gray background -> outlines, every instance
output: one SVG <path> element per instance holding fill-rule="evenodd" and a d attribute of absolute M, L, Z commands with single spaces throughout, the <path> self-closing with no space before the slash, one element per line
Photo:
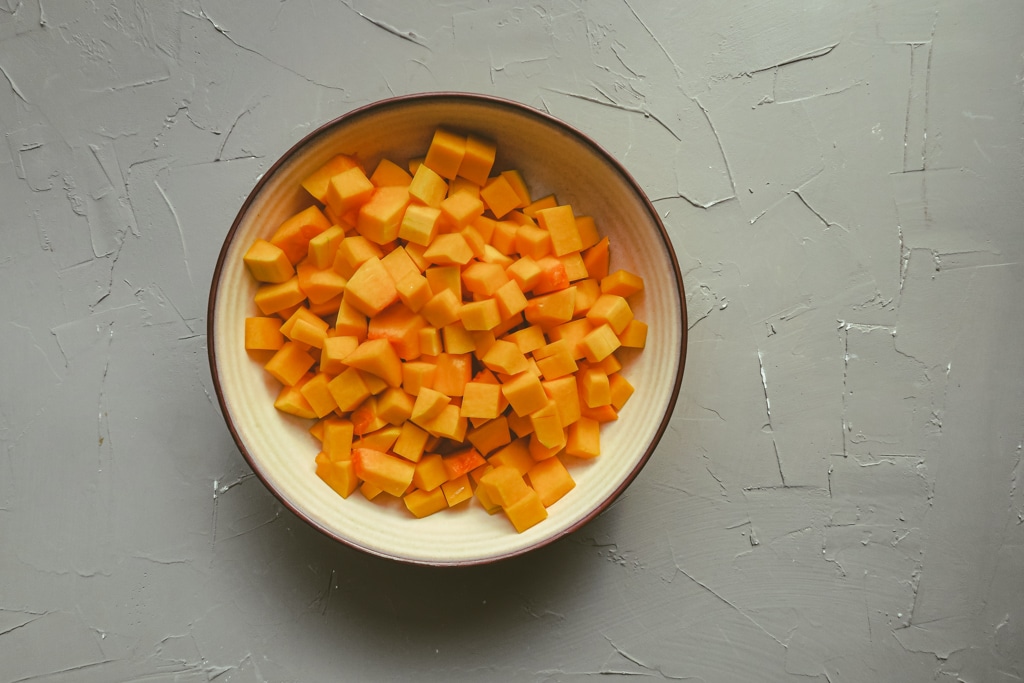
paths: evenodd
<path fill-rule="evenodd" d="M 1024 344 L 1024 2 L 1003 1 L 697 2 L 583 1 L 398 3 L 351 0 L 0 1 L 0 382 L 0 681 L 574 681 L 583 680 L 1016 682 L 1024 678 Z M 216 405 L 206 357 L 205 306 L 215 258 L 236 210 L 261 172 L 314 125 L 390 95 L 444 89 L 475 91 L 515 99 L 567 119 L 619 157 L 647 190 L 672 235 L 685 276 L 691 330 L 686 376 L 670 429 L 648 466 L 617 504 L 580 532 L 536 554 L 491 567 L 443 571 L 397 565 L 341 547 L 305 527 L 264 490 L 236 450 Z"/>

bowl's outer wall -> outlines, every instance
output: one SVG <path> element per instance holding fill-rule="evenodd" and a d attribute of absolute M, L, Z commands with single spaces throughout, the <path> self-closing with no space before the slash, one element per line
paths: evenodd
<path fill-rule="evenodd" d="M 653 206 L 627 171 L 593 141 L 547 115 L 519 104 L 485 96 L 452 93 L 395 98 L 364 107 L 322 126 L 298 142 L 258 181 L 228 233 L 214 273 L 208 316 L 210 362 L 219 401 L 234 439 L 255 473 L 284 505 L 327 535 L 371 553 L 408 562 L 436 565 L 476 564 L 515 555 L 558 539 L 593 518 L 625 489 L 651 456 L 668 424 L 679 391 L 685 363 L 686 317 L 681 275 L 673 246 Z M 617 420 L 602 427 L 602 455 L 592 461 L 574 461 L 571 469 L 578 486 L 549 510 L 549 519 L 518 535 L 501 515 L 489 516 L 472 505 L 417 521 L 404 512 L 354 495 L 343 501 L 314 475 L 317 443 L 308 432 L 309 423 L 279 413 L 272 405 L 279 387 L 244 350 L 243 319 L 259 313 L 252 302 L 257 286 L 242 266 L 242 256 L 255 237 L 268 237 L 284 219 L 313 202 L 299 182 L 336 153 L 354 154 L 370 172 L 382 157 L 403 164 L 426 151 L 435 128 L 442 127 L 495 140 L 499 144 L 495 170 L 520 169 L 535 198 L 554 193 L 560 202 L 571 204 L 578 215 L 593 215 L 600 231 L 612 240 L 612 267 L 635 271 L 645 278 L 645 291 L 630 301 L 638 317 L 651 325 L 644 351 L 625 353 L 624 373 L 637 390 Z"/>

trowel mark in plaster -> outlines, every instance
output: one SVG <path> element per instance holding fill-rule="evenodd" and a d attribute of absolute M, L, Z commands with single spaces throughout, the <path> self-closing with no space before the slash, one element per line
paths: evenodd
<path fill-rule="evenodd" d="M 927 164 L 928 125 L 931 71 L 934 35 L 938 17 L 937 12 L 929 40 L 925 41 L 904 43 L 910 48 L 910 85 L 907 98 L 903 150 L 903 172 L 926 170 Z M 927 54 L 923 57 L 917 54 L 921 48 L 926 48 Z"/>
<path fill-rule="evenodd" d="M 255 55 L 276 66 L 300 78 L 313 85 L 323 88 L 341 92 L 347 92 L 345 88 L 320 82 L 303 73 L 271 59 L 258 50 L 244 45 L 232 38 L 228 29 L 223 26 L 208 14 L 202 3 L 198 3 L 198 15 L 186 10 L 181 10 L 183 14 L 209 24 L 217 33 L 221 35 L 236 47 L 248 53 Z"/>
<path fill-rule="evenodd" d="M 769 393 L 768 395 L 767 377 L 764 364 L 762 352 L 758 348 L 757 353 L 766 405 L 766 412 L 768 421 L 766 426 L 772 437 L 772 443 L 782 486 L 787 487 L 786 482 L 782 467 L 777 441 L 774 435 L 774 430 L 772 422 Z"/>
<path fill-rule="evenodd" d="M 599 105 L 609 107 L 630 113 L 640 114 L 653 120 L 668 132 L 679 143 L 683 139 L 669 126 L 662 120 L 651 112 L 647 106 L 632 106 L 616 101 L 595 85 L 591 84 L 604 99 L 551 87 L 544 87 L 545 90 L 572 98 Z"/>

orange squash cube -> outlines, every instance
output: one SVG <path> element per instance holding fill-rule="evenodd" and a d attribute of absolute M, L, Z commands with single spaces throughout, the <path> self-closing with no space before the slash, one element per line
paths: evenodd
<path fill-rule="evenodd" d="M 515 253 L 515 240 L 518 229 L 518 225 L 508 220 L 502 220 L 495 223 L 489 243 L 500 253 L 504 255 L 511 255 Z"/>
<path fill-rule="evenodd" d="M 294 275 L 294 268 L 285 252 L 279 247 L 264 239 L 256 239 L 247 251 L 243 257 L 243 261 L 253 278 L 260 282 L 277 283 L 285 282 Z"/>
<path fill-rule="evenodd" d="M 412 175 L 404 169 L 388 159 L 384 158 L 378 164 L 376 168 L 370 176 L 370 180 L 376 187 L 393 186 L 397 186 L 408 187 L 412 179 Z"/>
<path fill-rule="evenodd" d="M 517 374 L 502 384 L 502 393 L 511 405 L 514 412 L 521 417 L 525 417 L 546 406 L 549 399 L 538 377 L 529 371 Z M 517 434 L 524 435 L 521 431 L 515 430 Z"/>
<path fill-rule="evenodd" d="M 586 335 L 592 331 L 593 327 L 589 321 L 585 318 L 576 318 L 568 322 L 556 326 L 548 331 L 549 337 L 553 340 L 564 340 L 568 342 L 569 347 L 573 349 L 574 358 L 578 360 L 584 358 L 585 354 L 585 350 L 580 343 Z"/>
<path fill-rule="evenodd" d="M 473 448 L 468 448 L 457 452 L 443 456 L 443 462 L 449 481 L 471 472 L 487 464 L 486 460 Z"/>
<path fill-rule="evenodd" d="M 476 301 L 465 303 L 460 308 L 460 318 L 465 329 L 471 331 L 492 330 L 498 326 L 503 320 L 497 301 L 491 297 Z"/>
<path fill-rule="evenodd" d="M 571 205 L 560 205 L 554 207 L 541 209 L 536 212 L 536 218 L 540 227 L 549 232 L 552 252 L 557 256 L 561 256 L 582 250 L 582 241 Z"/>
<path fill-rule="evenodd" d="M 448 507 L 453 507 L 472 498 L 473 496 L 473 490 L 468 473 L 449 480 L 441 485 Z"/>
<path fill-rule="evenodd" d="M 593 329 L 579 341 L 579 345 L 588 361 L 595 363 L 601 361 L 621 346 L 621 342 L 607 323 Z"/>
<path fill-rule="evenodd" d="M 452 397 L 462 397 L 465 387 L 472 377 L 472 355 L 468 353 L 464 354 L 440 353 L 436 359 L 436 370 L 433 382 L 434 389 Z"/>
<path fill-rule="evenodd" d="M 328 388 L 328 383 L 334 377 L 318 372 L 300 386 L 300 391 L 318 418 L 323 418 L 336 410 L 337 405 Z"/>
<path fill-rule="evenodd" d="M 421 204 L 410 204 L 406 209 L 399 227 L 398 237 L 409 242 L 423 246 L 428 246 L 437 234 L 441 213 L 439 208 Z"/>
<path fill-rule="evenodd" d="M 511 436 L 508 419 L 504 416 L 500 416 L 468 431 L 467 439 L 480 453 L 485 455 L 511 442 Z"/>
<path fill-rule="evenodd" d="M 327 322 L 317 316 L 304 306 L 300 306 L 282 323 L 280 330 L 283 335 L 294 340 L 294 327 L 300 320 L 305 322 L 326 334 L 328 327 Z"/>
<path fill-rule="evenodd" d="M 301 304 L 307 298 L 299 285 L 298 277 L 293 277 L 283 283 L 265 284 L 259 287 L 254 297 L 255 303 L 264 315 L 270 315 Z"/>
<path fill-rule="evenodd" d="M 436 513 L 449 507 L 449 503 L 444 493 L 440 487 L 430 490 L 426 490 L 418 488 L 406 494 L 402 497 L 407 508 L 416 518 L 423 518 Z"/>
<path fill-rule="evenodd" d="M 402 385 L 404 390 L 411 395 L 418 396 L 422 388 L 432 388 L 434 379 L 436 372 L 436 363 L 424 361 L 413 361 L 404 363 L 402 367 L 403 379 Z"/>
<path fill-rule="evenodd" d="M 470 353 L 475 350 L 475 343 L 471 334 L 464 326 L 461 322 L 456 322 L 446 326 L 441 330 L 443 342 L 444 352 L 451 354 L 459 354 Z"/>
<path fill-rule="evenodd" d="M 439 488 L 441 484 L 448 480 L 447 472 L 441 455 L 432 453 L 423 455 L 421 459 L 415 464 L 414 470 L 413 483 L 418 489 L 425 490 L 433 490 Z"/>
<path fill-rule="evenodd" d="M 359 165 L 355 158 L 342 154 L 338 154 L 331 158 L 326 163 L 304 179 L 301 184 L 312 196 L 322 203 L 326 203 L 328 185 L 332 177 L 344 171 Z"/>
<path fill-rule="evenodd" d="M 330 228 L 332 223 L 317 206 L 310 206 L 285 220 L 272 235 L 269 241 L 284 251 L 290 263 L 295 264 L 307 255 L 309 240 Z"/>
<path fill-rule="evenodd" d="M 487 497 L 505 509 L 526 496 L 530 490 L 523 477 L 516 468 L 506 465 L 495 467 L 481 476 L 477 484 L 486 491 Z"/>
<path fill-rule="evenodd" d="M 396 281 L 395 286 L 400 300 L 407 308 L 415 312 L 420 311 L 432 297 L 433 293 L 429 287 L 429 283 L 425 277 L 418 273 L 413 274 L 409 274 Z"/>
<path fill-rule="evenodd" d="M 435 436 L 461 442 L 464 438 L 468 427 L 468 420 L 460 416 L 459 406 L 448 403 L 438 415 L 419 425 Z"/>
<path fill-rule="evenodd" d="M 328 455 L 332 460 L 350 460 L 351 452 L 354 434 L 354 426 L 350 420 L 334 417 L 324 419 L 323 429 L 322 451 Z"/>
<path fill-rule="evenodd" d="M 528 487 L 527 494 L 514 504 L 503 508 L 507 517 L 518 532 L 522 533 L 547 518 L 548 514 L 537 493 Z"/>
<path fill-rule="evenodd" d="M 609 241 L 608 237 L 604 237 L 593 246 L 583 252 L 583 260 L 589 275 L 600 280 L 604 278 L 608 275 L 609 263 Z"/>
<path fill-rule="evenodd" d="M 478 186 L 483 186 L 487 180 L 496 158 L 496 144 L 492 141 L 469 134 L 466 138 L 463 157 L 458 169 L 458 175 L 465 178 Z"/>
<path fill-rule="evenodd" d="M 285 336 L 280 332 L 282 322 L 279 318 L 273 317 L 254 316 L 245 318 L 244 337 L 244 345 L 247 350 L 279 350 L 285 342 Z"/>
<path fill-rule="evenodd" d="M 611 399 L 610 383 L 607 374 L 599 368 L 589 368 L 583 372 L 579 387 L 582 400 L 587 407 L 594 408 L 605 405 L 610 405 Z"/>
<path fill-rule="evenodd" d="M 364 432 L 358 441 L 352 445 L 359 448 L 369 448 L 383 452 L 388 452 L 396 442 L 401 432 L 401 428 L 393 425 L 385 425 L 371 431 Z"/>
<path fill-rule="evenodd" d="M 410 196 L 414 201 L 427 206 L 439 209 L 441 204 L 447 193 L 447 184 L 442 176 L 437 173 L 425 164 L 421 164 L 416 170 L 408 187 Z"/>
<path fill-rule="evenodd" d="M 423 456 L 426 444 L 429 434 L 411 421 L 405 421 L 401 426 L 401 431 L 392 449 L 394 453 L 403 457 L 413 462 L 418 462 Z"/>
<path fill-rule="evenodd" d="M 552 457 L 535 462 L 525 476 L 529 484 L 537 493 L 541 502 L 545 507 L 549 507 L 563 497 L 576 486 L 576 484 L 569 471 L 558 457 Z"/>
<path fill-rule="evenodd" d="M 522 208 L 524 214 L 532 218 L 536 219 L 536 213 L 542 209 L 551 208 L 558 206 L 558 202 L 554 194 L 550 194 L 532 201 L 526 206 Z"/>
<path fill-rule="evenodd" d="M 562 448 L 566 442 L 565 426 L 560 419 L 557 402 L 548 399 L 547 405 L 529 415 L 533 428 L 533 434 L 541 444 L 549 448 Z"/>
<path fill-rule="evenodd" d="M 633 312 L 625 298 L 619 295 L 602 293 L 592 305 L 586 315 L 587 319 L 596 327 L 606 324 L 610 326 L 616 335 L 620 335 L 634 318 Z"/>
<path fill-rule="evenodd" d="M 353 411 L 372 395 L 361 373 L 357 369 L 349 367 L 329 382 L 328 388 L 334 398 L 340 411 Z"/>
<path fill-rule="evenodd" d="M 339 306 L 337 315 L 335 321 L 335 330 L 338 335 L 352 336 L 361 341 L 367 337 L 368 319 L 364 314 L 356 309 L 348 302 L 343 298 Z"/>
<path fill-rule="evenodd" d="M 515 249 L 520 255 L 529 257 L 535 261 L 549 254 L 552 247 L 550 234 L 542 228 L 532 225 L 520 225 L 517 229 L 515 243 Z"/>
<path fill-rule="evenodd" d="M 648 330 L 648 325 L 644 322 L 635 318 L 629 322 L 624 330 L 618 335 L 621 345 L 628 348 L 643 348 L 645 347 Z"/>
<path fill-rule="evenodd" d="M 600 235 L 596 226 L 596 222 L 592 216 L 577 216 L 576 219 L 577 228 L 580 234 L 582 246 L 581 251 L 588 249 L 596 244 L 600 239 Z"/>
<path fill-rule="evenodd" d="M 554 403 L 562 426 L 567 427 L 581 417 L 581 409 L 577 379 L 573 373 L 556 379 L 542 381 L 542 385 L 547 395 Z"/>
<path fill-rule="evenodd" d="M 611 405 L 619 412 L 634 392 L 634 388 L 621 373 L 613 373 L 609 378 L 611 397 Z"/>
<path fill-rule="evenodd" d="M 601 289 L 604 294 L 613 294 L 625 297 L 631 296 L 643 290 L 643 280 L 639 275 L 620 269 L 611 274 L 601 278 Z"/>
<path fill-rule="evenodd" d="M 316 456 L 316 475 L 344 499 L 354 492 L 359 485 L 359 479 L 356 474 L 354 465 L 351 460 L 335 461 L 322 452 Z"/>
<path fill-rule="evenodd" d="M 441 411 L 451 402 L 451 397 L 430 387 L 421 386 L 416 396 L 410 418 L 414 422 L 422 426 L 441 413 Z"/>
<path fill-rule="evenodd" d="M 566 276 L 570 283 L 574 283 L 588 278 L 589 274 L 580 252 L 576 251 L 564 255 L 556 257 L 562 265 L 565 272 Z"/>
<path fill-rule="evenodd" d="M 402 377 L 401 360 L 393 345 L 387 339 L 381 338 L 365 340 L 351 353 L 343 359 L 344 364 L 372 374 L 384 380 L 388 386 L 397 387 L 401 385 Z"/>
<path fill-rule="evenodd" d="M 515 343 L 504 340 L 497 339 L 481 360 L 486 367 L 495 372 L 507 375 L 517 375 L 524 372 L 529 368 L 526 357 Z"/>
<path fill-rule="evenodd" d="M 312 419 L 318 417 L 301 392 L 302 379 L 296 385 L 283 387 L 276 398 L 274 405 L 277 410 L 289 414 L 305 419 Z"/>
<path fill-rule="evenodd" d="M 468 418 L 481 418 L 490 419 L 497 418 L 501 412 L 502 395 L 500 385 L 482 382 L 470 381 L 465 385 L 463 398 L 460 408 L 460 416 Z"/>
<path fill-rule="evenodd" d="M 458 296 L 449 289 L 444 289 L 432 297 L 420 310 L 420 314 L 434 327 L 440 328 L 458 321 L 461 313 L 461 301 Z"/>
<path fill-rule="evenodd" d="M 569 288 L 536 297 L 530 300 L 524 312 L 525 317 L 529 322 L 546 327 L 553 327 L 572 320 L 575 303 L 575 288 Z"/>
<path fill-rule="evenodd" d="M 359 346 L 359 339 L 353 336 L 328 336 L 323 343 L 319 363 L 321 371 L 333 375 L 338 375 L 347 367 L 344 363 L 344 358 L 353 352 Z"/>
<path fill-rule="evenodd" d="M 488 463 L 496 467 L 500 465 L 505 465 L 510 466 L 517 470 L 520 475 L 524 475 L 531 469 L 535 462 L 531 455 L 525 438 L 518 438 L 496 452 L 487 458 Z"/>
<path fill-rule="evenodd" d="M 358 167 L 353 167 L 336 175 L 332 176 L 328 184 L 325 202 L 337 215 L 342 216 L 358 209 L 370 199 L 376 189 L 367 177 L 362 169 Z"/>
<path fill-rule="evenodd" d="M 350 235 L 340 240 L 332 267 L 337 272 L 346 278 L 351 278 L 361 265 L 372 258 L 383 258 L 383 253 L 379 245 L 372 242 L 362 235 Z"/>
<path fill-rule="evenodd" d="M 430 168 L 443 178 L 452 179 L 456 177 L 465 155 L 467 141 L 465 136 L 440 128 L 435 131 L 423 161 L 424 165 Z"/>
<path fill-rule="evenodd" d="M 533 289 L 534 294 L 543 294 L 568 288 L 571 283 L 565 263 L 559 258 L 549 255 L 538 259 L 537 264 L 541 271 L 541 275 Z"/>
<path fill-rule="evenodd" d="M 344 295 L 344 300 L 361 312 L 370 317 L 375 316 L 397 300 L 398 293 L 394 282 L 378 258 L 374 257 L 369 259 L 360 266 L 348 281 Z"/>
<path fill-rule="evenodd" d="M 531 291 L 540 283 L 543 274 L 541 268 L 534 259 L 527 257 L 521 257 L 506 269 L 506 274 L 515 281 L 523 292 L 527 292 Z"/>
<path fill-rule="evenodd" d="M 416 465 L 402 458 L 369 448 L 353 448 L 351 461 L 354 466 L 356 475 L 362 480 L 372 483 L 391 495 L 402 496 L 412 482 Z"/>
<path fill-rule="evenodd" d="M 386 339 L 391 343 L 399 358 L 403 360 L 412 360 L 418 357 L 421 353 L 419 332 L 429 324 L 425 318 L 404 305 L 396 302 L 369 320 L 367 331 L 367 339 Z"/>
<path fill-rule="evenodd" d="M 519 198 L 519 202 L 516 208 L 522 208 L 528 206 L 532 201 L 530 192 L 527 184 L 520 171 L 513 169 L 500 172 L 500 176 L 506 179 L 506 180 Z"/>
<path fill-rule="evenodd" d="M 321 304 L 337 297 L 343 293 L 347 285 L 347 279 L 331 268 L 321 269 L 317 267 L 315 263 L 307 259 L 300 263 L 296 269 L 300 287 L 308 298 L 311 305 Z"/>
<path fill-rule="evenodd" d="M 579 369 L 568 344 L 563 339 L 548 345 L 557 347 L 555 351 L 542 358 L 537 358 L 536 351 L 534 356 L 536 360 L 538 368 L 545 380 L 551 380 L 573 374 Z"/>
<path fill-rule="evenodd" d="M 575 282 L 576 292 L 576 296 L 574 310 L 574 318 L 584 317 L 594 303 L 601 294 L 599 281 L 593 278 L 586 278 Z"/>
<path fill-rule="evenodd" d="M 530 353 L 543 346 L 547 343 L 543 328 L 537 325 L 529 325 L 506 335 L 504 340 L 514 342 L 522 353 L 526 354 Z"/>
<path fill-rule="evenodd" d="M 310 239 L 308 245 L 307 260 L 319 269 L 326 269 L 332 267 L 337 250 L 344 236 L 344 229 L 336 224 Z"/>
<path fill-rule="evenodd" d="M 314 357 L 308 353 L 308 346 L 292 341 L 288 341 L 283 344 L 267 362 L 264 367 L 269 374 L 282 384 L 288 386 L 296 384 L 315 363 Z"/>
<path fill-rule="evenodd" d="M 502 175 L 488 179 L 480 191 L 480 197 L 494 216 L 500 220 L 513 210 L 522 204 L 521 198 L 507 176 Z"/>
<path fill-rule="evenodd" d="M 569 426 L 565 449 L 567 454 L 582 458 L 590 458 L 597 457 L 600 453 L 600 423 L 596 420 L 585 417 L 581 418 Z"/>
<path fill-rule="evenodd" d="M 457 233 L 445 233 L 437 235 L 424 252 L 424 257 L 431 263 L 449 266 L 461 266 L 467 264 L 473 257 L 473 253 L 463 234 Z"/>
<path fill-rule="evenodd" d="M 397 186 L 384 186 L 376 189 L 368 200 L 360 206 L 356 223 L 357 232 L 376 244 L 386 244 L 398 238 L 400 225 L 403 219 L 406 208 L 410 200 L 407 187 Z"/>
<path fill-rule="evenodd" d="M 442 200 L 440 206 L 441 216 L 450 226 L 461 229 L 469 225 L 475 219 L 483 214 L 485 207 L 480 198 L 468 192 L 457 192 Z"/>
<path fill-rule="evenodd" d="M 378 415 L 392 425 L 400 426 L 407 422 L 411 416 L 415 398 L 399 387 L 389 387 L 379 396 L 377 408 Z"/>
<path fill-rule="evenodd" d="M 436 357 L 444 351 L 444 346 L 441 342 L 440 330 L 432 326 L 428 326 L 420 330 L 420 355 L 424 355 Z"/>
<path fill-rule="evenodd" d="M 460 276 L 465 289 L 473 294 L 481 296 L 491 296 L 501 287 L 509 282 L 510 280 L 503 267 L 496 263 L 474 262 L 462 269 Z"/>

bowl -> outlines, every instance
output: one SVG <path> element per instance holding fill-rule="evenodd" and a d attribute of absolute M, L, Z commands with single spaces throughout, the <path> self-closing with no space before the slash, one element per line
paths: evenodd
<path fill-rule="evenodd" d="M 566 123 L 523 104 L 490 96 L 460 93 L 430 93 L 391 98 L 359 108 L 322 125 L 293 145 L 259 180 L 242 205 L 224 241 L 214 273 L 208 307 L 208 348 L 212 377 L 223 416 L 240 451 L 257 476 L 285 507 L 316 529 L 338 541 L 371 554 L 413 564 L 448 566 L 483 564 L 533 551 L 577 530 L 608 507 L 636 477 L 654 452 L 673 412 L 684 369 L 687 325 L 681 274 L 671 241 L 653 205 L 624 166 L 587 136 Z M 637 317 L 650 325 L 645 349 L 623 354 L 623 373 L 636 390 L 615 421 L 602 424 L 600 456 L 570 465 L 576 487 L 548 509 L 548 518 L 519 534 L 502 514 L 488 515 L 475 500 L 421 519 L 414 518 L 396 498 L 391 504 L 368 500 L 358 492 L 343 499 L 316 476 L 314 460 L 320 445 L 308 430 L 312 422 L 281 413 L 272 406 L 280 387 L 244 348 L 244 318 L 259 314 L 253 300 L 257 285 L 243 264 L 243 254 L 257 237 L 267 238 L 288 217 L 315 202 L 299 183 L 336 153 L 355 155 L 371 171 L 382 157 L 401 164 L 425 152 L 438 126 L 491 139 L 498 145 L 494 172 L 518 168 L 535 198 L 554 192 L 560 203 L 570 203 L 577 215 L 591 215 L 612 246 L 611 268 L 633 271 L 644 279 L 644 291 L 629 300 Z"/>

